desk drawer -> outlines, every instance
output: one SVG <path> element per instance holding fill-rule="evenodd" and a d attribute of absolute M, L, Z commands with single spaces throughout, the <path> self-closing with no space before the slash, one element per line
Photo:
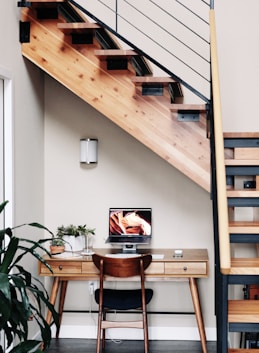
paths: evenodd
<path fill-rule="evenodd" d="M 57 261 L 59 262 L 53 261 L 52 261 L 48 263 L 51 265 L 53 272 L 54 275 L 71 274 L 81 274 L 82 270 L 82 266 L 81 262 L 62 261 Z"/>
<path fill-rule="evenodd" d="M 158 262 L 152 262 L 149 267 L 145 270 L 145 274 L 149 275 L 158 274 L 164 274 L 165 272 L 165 270 L 164 263 Z"/>
<path fill-rule="evenodd" d="M 206 275 L 207 273 L 207 267 L 206 262 L 175 262 L 173 263 L 165 263 L 165 274 L 170 275 L 197 275 Z"/>
<path fill-rule="evenodd" d="M 85 274 L 99 274 L 99 272 L 97 268 L 96 267 L 93 262 L 83 262 L 82 265 L 82 273 Z"/>

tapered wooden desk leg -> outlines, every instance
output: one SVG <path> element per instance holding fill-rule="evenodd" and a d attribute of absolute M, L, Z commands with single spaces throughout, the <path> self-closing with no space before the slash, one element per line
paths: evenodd
<path fill-rule="evenodd" d="M 61 283 L 60 299 L 59 304 L 59 323 L 60 325 L 56 332 L 56 338 L 60 337 L 59 336 L 60 328 L 62 320 L 64 304 L 65 300 L 66 293 L 68 281 L 66 280 L 62 280 Z"/>
<path fill-rule="evenodd" d="M 60 281 L 59 277 L 54 277 L 54 281 L 53 281 L 51 293 L 49 302 L 54 305 L 55 305 L 57 297 L 59 286 Z M 48 312 L 46 318 L 47 323 L 50 324 L 51 322 L 52 317 L 52 313 L 48 310 Z"/>
<path fill-rule="evenodd" d="M 205 332 L 203 318 L 200 303 L 198 290 L 197 283 L 195 278 L 189 278 L 189 282 L 190 288 L 191 293 L 194 307 L 196 318 L 199 331 L 202 348 L 203 353 L 207 353 L 206 338 L 206 334 Z"/>

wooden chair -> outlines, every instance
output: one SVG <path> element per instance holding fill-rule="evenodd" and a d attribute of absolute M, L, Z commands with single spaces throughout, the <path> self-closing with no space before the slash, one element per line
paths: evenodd
<path fill-rule="evenodd" d="M 102 338 L 102 349 L 105 349 L 105 328 L 139 328 L 144 330 L 144 341 L 145 353 L 148 353 L 148 328 L 146 306 L 151 300 L 153 295 L 153 289 L 145 289 L 145 280 L 144 271 L 150 264 L 152 260 L 152 255 L 145 255 L 137 257 L 122 258 L 105 257 L 95 254 L 93 256 L 93 262 L 100 271 L 100 288 L 95 291 L 95 299 L 99 306 L 97 341 L 96 353 L 100 353 L 100 344 Z M 140 289 L 104 289 L 104 276 L 110 276 L 120 278 L 124 278 L 138 276 L 141 285 Z M 142 319 L 138 321 L 112 321 L 106 320 L 106 313 L 111 310 L 121 311 L 130 310 L 132 309 L 140 309 L 142 314 Z"/>

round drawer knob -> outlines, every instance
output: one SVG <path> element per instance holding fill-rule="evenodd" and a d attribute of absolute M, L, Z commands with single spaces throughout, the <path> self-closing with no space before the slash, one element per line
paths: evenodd
<path fill-rule="evenodd" d="M 187 267 L 185 265 L 183 268 L 184 271 L 187 271 Z"/>
<path fill-rule="evenodd" d="M 59 265 L 59 270 L 62 270 L 63 269 L 62 265 Z"/>

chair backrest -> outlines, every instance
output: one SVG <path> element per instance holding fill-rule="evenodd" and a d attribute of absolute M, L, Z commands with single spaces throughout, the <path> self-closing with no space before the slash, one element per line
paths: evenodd
<path fill-rule="evenodd" d="M 100 271 L 104 275 L 108 275 L 114 277 L 126 277 L 139 276 L 143 275 L 144 271 L 150 264 L 152 260 L 152 255 L 147 255 L 125 258 L 116 258 L 94 254 L 92 257 L 95 265 Z"/>

